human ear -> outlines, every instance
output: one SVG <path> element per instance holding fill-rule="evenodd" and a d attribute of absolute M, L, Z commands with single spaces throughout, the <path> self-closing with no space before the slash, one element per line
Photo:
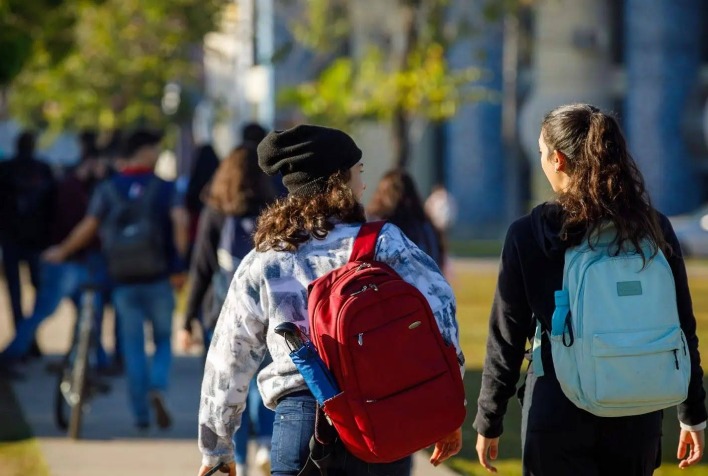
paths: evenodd
<path fill-rule="evenodd" d="M 553 153 L 552 160 L 554 167 L 555 172 L 557 173 L 565 171 L 567 163 L 567 157 L 562 152 L 558 150 L 554 150 Z"/>

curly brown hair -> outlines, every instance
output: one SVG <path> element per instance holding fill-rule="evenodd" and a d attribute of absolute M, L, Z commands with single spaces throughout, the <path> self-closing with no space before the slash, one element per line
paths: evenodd
<path fill-rule="evenodd" d="M 205 190 L 204 202 L 221 213 L 228 215 L 257 215 L 267 203 L 271 202 L 275 197 L 275 192 L 269 179 L 259 168 L 255 148 L 244 146 L 239 146 L 232 151 L 221 163 L 215 173 L 212 182 Z"/>
<path fill-rule="evenodd" d="M 563 240 L 580 242 L 583 238 L 572 230 L 587 229 L 586 236 L 591 247 L 590 237 L 605 222 L 612 222 L 617 232 L 613 243 L 617 254 L 629 244 L 646 259 L 654 257 L 660 248 L 664 253 L 672 252 L 662 233 L 657 213 L 651 204 L 641 173 L 628 150 L 624 136 L 616 119 L 593 106 L 586 104 L 572 104 L 557 108 L 547 114 L 542 122 L 542 136 L 550 151 L 559 151 L 567 158 L 567 173 L 570 179 L 568 187 L 559 194 L 557 199 L 564 212 L 561 236 Z M 647 258 L 639 243 L 645 237 L 651 242 L 651 254 Z"/>
<path fill-rule="evenodd" d="M 328 178 L 326 190 L 316 195 L 306 196 L 288 195 L 269 206 L 259 217 L 254 238 L 256 251 L 296 251 L 299 245 L 313 239 L 324 240 L 337 223 L 362 223 L 366 221 L 364 210 L 348 184 L 351 177 L 350 169 L 337 172 Z"/>

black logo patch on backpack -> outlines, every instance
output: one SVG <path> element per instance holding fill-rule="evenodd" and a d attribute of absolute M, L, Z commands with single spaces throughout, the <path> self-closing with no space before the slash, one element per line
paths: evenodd
<path fill-rule="evenodd" d="M 111 205 L 108 214 L 102 223 L 101 232 L 102 247 L 107 260 L 109 275 L 118 282 L 137 282 L 159 277 L 168 271 L 164 232 L 157 211 L 157 199 L 162 182 L 155 177 L 147 185 L 141 196 L 132 199 L 122 196 L 113 181 L 107 185 Z"/>

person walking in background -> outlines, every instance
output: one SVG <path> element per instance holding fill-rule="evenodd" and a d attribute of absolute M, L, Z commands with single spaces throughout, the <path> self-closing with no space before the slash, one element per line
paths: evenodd
<path fill-rule="evenodd" d="M 113 299 L 119 322 L 123 355 L 131 407 L 136 427 L 140 430 L 148 429 L 151 422 L 151 404 L 159 427 L 166 428 L 172 424 L 163 396 L 167 388 L 171 359 L 172 316 L 175 301 L 169 275 L 183 271 L 187 242 L 187 212 L 178 201 L 173 183 L 162 180 L 154 174 L 154 167 L 159 157 L 161 136 L 148 130 L 137 130 L 127 137 L 122 155 L 125 159 L 125 167 L 96 189 L 89 204 L 87 215 L 61 243 L 47 250 L 43 255 L 47 261 L 58 263 L 89 244 L 99 232 L 103 251 L 107 259 L 109 274 L 115 284 Z M 151 324 L 155 350 L 151 363 L 147 361 L 143 326 L 146 321 Z M 180 284 L 183 279 L 177 279 L 176 286 Z"/>
<path fill-rule="evenodd" d="M 14 338 L 0 355 L 0 361 L 7 364 L 24 358 L 29 352 L 37 330 L 41 323 L 55 312 L 63 298 L 72 298 L 78 311 L 82 286 L 89 282 L 99 285 L 105 285 L 107 280 L 105 266 L 100 251 L 99 239 L 95 238 L 85 247 L 70 255 L 61 263 L 40 262 L 41 285 L 37 291 L 34 309 L 31 315 L 19 323 Z M 50 232 L 50 245 L 60 244 L 85 216 L 93 186 L 100 178 L 100 168 L 94 155 L 89 152 L 83 154 L 78 165 L 58 183 L 56 197 L 54 202 Z M 104 369 L 108 364 L 107 357 L 100 342 L 100 333 L 103 311 L 103 300 L 100 292 L 94 303 L 96 320 L 93 329 L 96 334 L 97 350 L 97 366 Z"/>
<path fill-rule="evenodd" d="M 276 323 L 291 322 L 308 334 L 307 288 L 312 281 L 345 264 L 351 255 L 354 240 L 366 218 L 360 201 L 364 190 L 362 153 L 351 138 L 339 130 L 316 126 L 300 125 L 288 130 L 271 132 L 258 147 L 259 166 L 270 176 L 280 174 L 289 194 L 266 209 L 259 218 L 255 236 L 255 248 L 240 263 L 220 315 L 206 362 L 199 416 L 199 446 L 203 456 L 199 476 L 203 475 L 219 462 L 227 463 L 230 475 L 234 475 L 232 436 L 240 424 L 250 380 L 268 351 L 274 361 L 258 374 L 258 385 L 265 404 L 276 412 L 272 444 L 271 475 L 297 475 L 309 456 L 309 442 L 313 434 L 316 402 L 289 356 L 290 350 L 282 337 L 275 334 Z M 465 362 L 459 347 L 457 326 L 454 316 L 455 302 L 452 290 L 430 257 L 421 251 L 394 224 L 386 224 L 377 239 L 375 258 L 389 265 L 406 281 L 418 287 L 428 300 L 441 332 L 455 348 L 460 362 Z M 411 467 L 411 457 L 384 464 L 369 464 L 347 454 L 344 471 L 350 476 L 370 474 L 408 475 Z M 437 445 L 431 461 L 436 464 L 460 450 L 461 434 L 457 432 L 442 445 Z"/>
<path fill-rule="evenodd" d="M 260 124 L 253 122 L 244 125 L 241 131 L 242 133 L 243 145 L 252 145 L 253 147 L 257 147 L 267 134 L 267 130 L 260 125 Z M 277 177 L 271 177 L 270 180 L 272 189 L 277 197 L 281 197 L 287 195 L 287 190 L 282 183 Z"/>
<path fill-rule="evenodd" d="M 180 344 L 185 351 L 192 346 L 192 323 L 201 321 L 206 348 L 208 349 L 218 317 L 234 274 L 240 262 L 253 247 L 253 235 L 258 215 L 275 197 L 268 177 L 259 169 L 255 147 L 250 144 L 235 149 L 223 160 L 205 194 L 205 206 L 200 217 L 197 237 L 190 267 L 189 278 L 191 284 L 187 300 L 185 326 L 180 332 Z M 272 434 L 274 413 L 264 406 L 254 377 L 251 382 L 248 393 L 248 404 L 242 416 L 242 423 L 234 437 L 235 457 L 239 475 L 246 476 L 248 442 L 252 426 L 258 447 L 255 462 L 258 467 L 268 468 L 270 460 L 270 441 Z M 271 361 L 267 356 L 262 367 Z"/>
<path fill-rule="evenodd" d="M 442 184 L 436 184 L 428 197 L 425 201 L 424 206 L 425 211 L 430 218 L 434 226 L 443 234 L 447 232 L 455 223 L 457 216 L 457 205 L 454 198 Z"/>
<path fill-rule="evenodd" d="M 556 108 L 544 117 L 538 142 L 541 166 L 557 198 L 538 206 L 510 226 L 503 247 L 496 293 L 491 313 L 486 357 L 474 426 L 478 433 L 476 448 L 480 463 L 489 471 L 496 471 L 490 460 L 496 458 L 508 401 L 517 393 L 516 385 L 530 336 L 537 323 L 532 364 L 526 376 L 522 407 L 523 472 L 528 475 L 573 474 L 580 476 L 601 474 L 650 475 L 660 463 L 660 445 L 662 429 L 662 410 L 630 416 L 603 417 L 581 409 L 572 402 L 561 387 L 555 349 L 551 352 L 551 338 L 559 344 L 554 315 L 558 290 L 567 290 L 564 272 L 566 250 L 582 245 L 601 246 L 594 236 L 609 230 L 614 237 L 608 249 L 618 266 L 640 255 L 645 268 L 666 257 L 671 270 L 661 269 L 675 284 L 678 321 L 686 339 L 682 349 L 690 355 L 690 380 L 687 399 L 677 407 L 681 430 L 678 454 L 681 469 L 697 463 L 703 456 L 705 427 L 707 418 L 696 327 L 686 273 L 679 244 L 668 219 L 652 208 L 641 174 L 629 153 L 617 119 L 590 105 L 576 104 Z M 613 299 L 625 299 L 624 306 L 636 307 L 640 294 L 642 281 L 609 283 L 613 288 L 602 296 L 606 314 Z M 665 368 L 680 370 L 676 352 L 665 352 Z M 625 366 L 641 352 L 635 352 L 640 343 L 636 342 L 623 353 Z M 619 392 L 626 392 L 630 382 L 606 377 L 604 384 L 622 386 Z M 569 347 L 582 336 L 576 327 L 562 345 Z M 563 311 L 558 315 L 566 324 L 572 313 Z M 646 371 L 650 374 L 660 370 L 658 365 Z M 584 337 L 594 343 L 598 334 Z M 638 273 L 633 273 L 633 279 L 643 279 Z M 585 314 L 586 321 L 598 316 Z"/>
<path fill-rule="evenodd" d="M 185 194 L 185 202 L 186 208 L 189 213 L 190 221 L 189 231 L 190 245 L 187 257 L 189 262 L 191 259 L 191 255 L 196 238 L 199 218 L 204 205 L 203 200 L 203 194 L 205 186 L 209 183 L 218 167 L 220 162 L 211 144 L 203 144 L 197 147 L 193 155 L 193 164 Z"/>
<path fill-rule="evenodd" d="M 427 254 L 432 257 L 441 270 L 444 269 L 446 259 L 444 243 L 440 231 L 434 226 L 425 211 L 413 179 L 407 172 L 401 169 L 394 169 L 385 173 L 379 182 L 367 209 L 368 219 L 377 220 L 386 220 L 398 226 L 408 238 Z"/>
<path fill-rule="evenodd" d="M 49 165 L 35 158 L 35 134 L 30 131 L 24 131 L 18 137 L 16 143 L 16 154 L 11 160 L 0 163 L 0 244 L 2 248 L 3 268 L 9 292 L 13 318 L 16 329 L 24 319 L 22 304 L 22 289 L 20 275 L 20 265 L 25 262 L 29 269 L 33 287 L 37 291 L 41 284 L 39 272 L 39 256 L 49 243 L 49 230 L 56 191 L 56 182 Z M 32 355 L 39 356 L 40 352 L 34 339 L 29 350 Z"/>

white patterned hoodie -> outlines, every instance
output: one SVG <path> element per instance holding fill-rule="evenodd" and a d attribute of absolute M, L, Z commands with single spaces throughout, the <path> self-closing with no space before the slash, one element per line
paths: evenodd
<path fill-rule="evenodd" d="M 308 334 L 307 287 L 309 283 L 346 263 L 351 253 L 354 240 L 361 226 L 357 224 L 339 224 L 322 240 L 313 239 L 301 245 L 296 252 L 251 251 L 239 265 L 218 320 L 206 361 L 199 413 L 199 446 L 203 456 L 203 464 L 213 466 L 220 461 L 229 462 L 233 459 L 232 436 L 239 426 L 247 397 L 249 383 L 268 349 L 274 361 L 258 374 L 258 387 L 267 407 L 274 409 L 279 399 L 289 393 L 308 389 L 289 356 L 289 350 L 283 338 L 272 331 L 281 322 L 294 322 Z M 455 344 L 462 373 L 464 371 L 464 358 L 459 345 L 459 331 L 456 319 L 456 304 L 452 290 L 433 260 L 408 239 L 395 225 L 386 223 L 377 240 L 376 259 L 389 265 L 406 281 L 417 287 L 428 300 L 444 339 Z"/>

